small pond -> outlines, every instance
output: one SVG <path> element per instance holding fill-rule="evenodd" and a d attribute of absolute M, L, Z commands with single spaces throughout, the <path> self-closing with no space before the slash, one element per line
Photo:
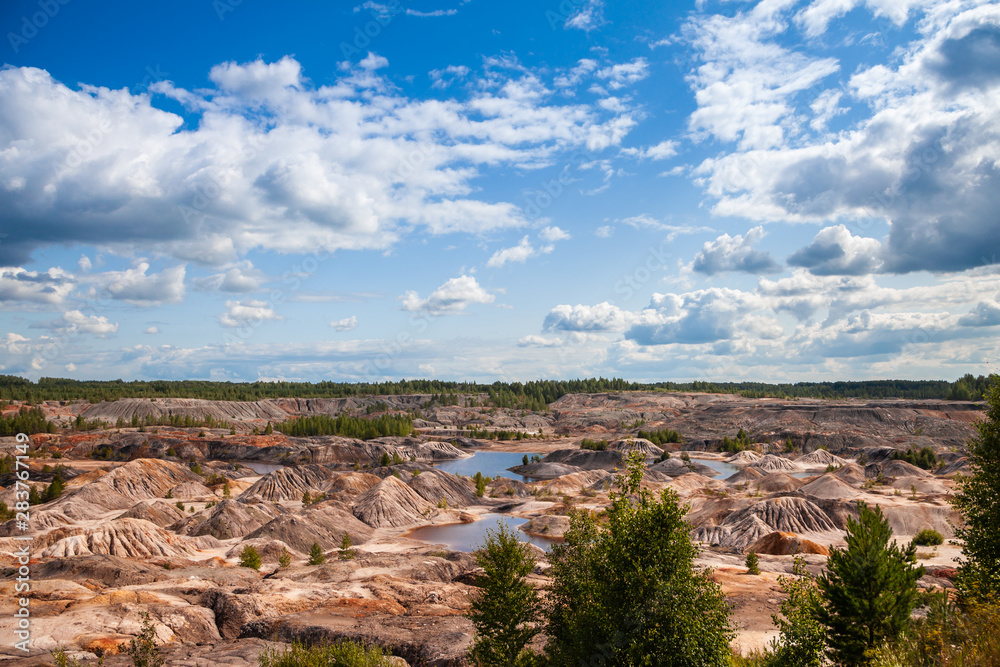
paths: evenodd
<path fill-rule="evenodd" d="M 719 473 L 713 479 L 725 480 L 741 471 L 740 467 L 727 462 L 713 459 L 704 459 L 695 457 L 691 457 L 692 461 L 709 467 Z"/>
<path fill-rule="evenodd" d="M 446 461 L 434 465 L 439 469 L 457 475 L 473 476 L 477 471 L 488 477 L 495 477 L 500 476 L 525 482 L 530 480 L 522 476 L 512 473 L 507 468 L 521 465 L 525 454 L 530 458 L 537 453 L 482 451 L 476 451 L 472 457 Z"/>
<path fill-rule="evenodd" d="M 472 552 L 485 544 L 487 530 L 496 530 L 501 522 L 505 522 L 521 540 L 547 550 L 553 541 L 542 537 L 530 536 L 517 528 L 527 522 L 526 519 L 495 513 L 482 514 L 479 520 L 472 523 L 466 523 L 426 526 L 414 529 L 403 536 L 434 544 L 445 544 L 450 550 L 468 552 Z"/>
<path fill-rule="evenodd" d="M 825 473 L 822 471 L 804 471 L 802 472 L 795 472 L 789 473 L 790 476 L 796 478 L 806 478 L 821 475 Z"/>
<path fill-rule="evenodd" d="M 252 469 L 257 473 L 263 475 L 282 469 L 287 466 L 282 464 L 270 462 L 250 461 L 240 461 L 237 463 Z"/>

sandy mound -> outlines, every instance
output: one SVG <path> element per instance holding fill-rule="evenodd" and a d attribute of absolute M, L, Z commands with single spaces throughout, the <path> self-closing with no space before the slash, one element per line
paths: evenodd
<path fill-rule="evenodd" d="M 382 480 L 377 476 L 369 473 L 357 472 L 351 472 L 338 475 L 328 482 L 320 486 L 320 491 L 328 493 L 344 493 L 354 496 L 361 494 L 378 484 Z"/>
<path fill-rule="evenodd" d="M 487 495 L 492 498 L 527 497 L 532 495 L 532 489 L 522 482 L 504 477 L 494 479 L 491 483 L 487 485 Z"/>
<path fill-rule="evenodd" d="M 40 515 L 55 511 L 75 521 L 85 521 L 99 518 L 111 511 L 124 511 L 129 509 L 135 504 L 136 499 L 124 496 L 108 486 L 104 485 L 98 480 L 79 489 L 65 493 L 58 499 L 42 506 L 40 510 L 36 510 L 31 513 L 32 524 L 38 526 Z"/>
<path fill-rule="evenodd" d="M 98 469 L 78 475 L 66 481 L 64 486 L 68 489 L 85 486 L 84 485 L 96 480 L 108 473 L 108 470 L 102 469 Z"/>
<path fill-rule="evenodd" d="M 699 527 L 692 532 L 694 539 L 722 546 L 743 550 L 764 536 L 777 531 L 788 533 L 816 533 L 837 531 L 837 527 L 820 507 L 809 500 L 799 497 L 781 497 L 762 500 L 741 510 L 731 513 L 720 525 Z"/>
<path fill-rule="evenodd" d="M 760 554 L 781 555 L 791 555 L 803 553 L 810 554 L 830 555 L 829 549 L 810 540 L 801 537 L 792 533 L 776 531 L 759 539 L 746 549 Z"/>
<path fill-rule="evenodd" d="M 708 476 L 713 476 L 719 474 L 717 471 L 692 459 L 689 463 L 675 456 L 650 466 L 649 470 L 665 474 L 674 477 L 692 473 Z"/>
<path fill-rule="evenodd" d="M 439 470 L 429 470 L 415 476 L 403 474 L 408 477 L 407 484 L 425 500 L 436 505 L 442 499 L 446 500 L 449 507 L 462 507 L 470 505 L 482 504 L 482 500 L 475 495 L 475 490 L 471 483 L 465 481 L 450 473 Z"/>
<path fill-rule="evenodd" d="M 139 500 L 164 497 L 169 490 L 185 482 L 202 482 L 202 478 L 191 471 L 187 466 L 156 459 L 136 459 L 107 473 L 95 482 L 93 486 L 106 485 L 122 495 L 133 500 Z"/>
<path fill-rule="evenodd" d="M 116 519 L 132 518 L 146 520 L 162 528 L 184 518 L 184 514 L 172 503 L 165 500 L 146 500 L 138 503 L 123 514 L 119 515 Z"/>
<path fill-rule="evenodd" d="M 657 458 L 663 454 L 663 449 L 648 440 L 641 438 L 629 438 L 615 441 L 609 444 L 609 448 L 620 452 L 625 456 L 634 451 L 640 452 L 647 458 Z"/>
<path fill-rule="evenodd" d="M 555 463 L 587 470 L 611 470 L 615 468 L 623 468 L 624 455 L 621 451 L 610 449 L 602 451 L 596 451 L 581 449 L 562 449 L 550 453 L 542 459 L 542 463 Z"/>
<path fill-rule="evenodd" d="M 300 500 L 306 491 L 315 492 L 335 474 L 323 465 L 309 464 L 307 465 L 286 467 L 269 473 L 256 482 L 240 496 L 241 498 L 262 500 L 272 502 L 277 502 L 291 500 Z"/>
<path fill-rule="evenodd" d="M 230 549 L 226 553 L 226 558 L 239 558 L 242 552 L 246 546 L 253 546 L 261 557 L 263 563 L 277 564 L 284 550 L 287 550 L 293 559 L 300 559 L 304 558 L 304 553 L 300 553 L 282 541 L 265 538 L 255 538 L 242 541 Z"/>
<path fill-rule="evenodd" d="M 915 489 L 916 492 L 922 494 L 947 494 L 950 490 L 949 486 L 942 481 L 936 479 L 924 477 L 902 477 L 895 479 L 890 486 L 905 492 L 911 492 Z"/>
<path fill-rule="evenodd" d="M 560 463 L 542 462 L 530 464 L 526 466 L 523 465 L 512 468 L 511 471 L 529 478 L 541 480 L 555 479 L 555 478 L 581 471 L 578 467 L 566 465 Z"/>
<path fill-rule="evenodd" d="M 239 500 L 225 499 L 213 507 L 183 519 L 169 528 L 180 535 L 195 536 L 210 535 L 221 540 L 245 536 L 277 517 L 282 513 L 278 508 L 267 503 L 249 504 Z"/>
<path fill-rule="evenodd" d="M 756 452 L 749 450 L 744 450 L 727 459 L 726 461 L 734 465 L 749 465 L 758 461 L 762 458 L 761 455 Z"/>
<path fill-rule="evenodd" d="M 848 463 L 838 470 L 834 471 L 832 474 L 846 483 L 854 485 L 858 484 L 862 484 L 866 481 L 865 470 L 860 466 L 854 463 Z"/>
<path fill-rule="evenodd" d="M 579 494 L 582 489 L 588 488 L 609 477 L 614 476 L 609 473 L 602 471 L 582 471 L 560 477 L 542 486 L 542 489 L 556 495 L 562 495 L 567 494 L 572 495 Z"/>
<path fill-rule="evenodd" d="M 186 482 L 175 487 L 170 491 L 174 499 L 179 499 L 188 500 L 190 499 L 215 498 L 215 492 L 206 486 L 196 482 Z"/>
<path fill-rule="evenodd" d="M 881 470 L 883 477 L 932 477 L 932 474 L 920 468 L 905 461 L 899 460 L 890 460 L 881 464 Z"/>
<path fill-rule="evenodd" d="M 707 488 L 719 490 L 727 488 L 725 483 L 718 480 L 714 480 L 699 474 L 689 472 L 688 474 L 677 476 L 668 485 L 679 493 L 689 492 Z"/>
<path fill-rule="evenodd" d="M 292 549 L 302 553 L 308 553 L 313 543 L 318 543 L 326 550 L 340 546 L 344 533 L 349 534 L 353 544 L 358 545 L 370 540 L 373 532 L 372 528 L 360 521 L 336 502 L 322 502 L 297 514 L 288 514 L 280 516 L 248 535 L 247 539 L 265 538 L 269 540 L 277 540 L 286 544 Z"/>
<path fill-rule="evenodd" d="M 768 493 L 774 493 L 794 491 L 800 488 L 803 484 L 802 480 L 793 477 L 784 472 L 775 472 L 765 476 L 756 483 L 757 488 Z"/>
<path fill-rule="evenodd" d="M 770 454 L 749 465 L 764 472 L 794 472 L 801 471 L 801 466 L 785 458 Z"/>
<path fill-rule="evenodd" d="M 764 473 L 757 469 L 749 467 L 745 467 L 742 471 L 731 476 L 724 481 L 730 485 L 751 484 L 755 484 L 766 476 Z"/>
<path fill-rule="evenodd" d="M 819 498 L 828 499 L 852 499 L 862 494 L 856 489 L 831 473 L 827 473 L 807 484 L 801 486 L 800 491 L 807 495 Z"/>
<path fill-rule="evenodd" d="M 962 457 L 945 466 L 938 471 L 938 475 L 951 477 L 960 474 L 967 475 L 971 474 L 968 465 L 968 460 L 966 457 Z"/>
<path fill-rule="evenodd" d="M 831 465 L 837 467 L 845 465 L 847 461 L 830 453 L 826 450 L 818 449 L 811 453 L 797 459 L 796 463 L 807 468 L 825 467 Z"/>
<path fill-rule="evenodd" d="M 62 557 L 95 554 L 103 554 L 120 557 L 145 559 L 159 557 L 193 556 L 197 550 L 184 538 L 172 534 L 150 522 L 139 519 L 127 518 L 108 522 L 87 530 L 82 534 L 63 539 L 44 550 L 41 554 L 46 557 Z"/>
<path fill-rule="evenodd" d="M 881 506 L 882 511 L 893 531 L 893 537 L 902 543 L 904 537 L 908 538 L 923 529 L 928 528 L 938 531 L 947 539 L 954 536 L 953 524 L 960 524 L 960 515 L 949 506 L 936 506 L 925 504 L 901 506 Z"/>
<path fill-rule="evenodd" d="M 354 515 L 369 526 L 378 527 L 399 527 L 413 524 L 421 521 L 425 512 L 433 506 L 400 479 L 390 476 L 358 498 L 353 509 Z"/>

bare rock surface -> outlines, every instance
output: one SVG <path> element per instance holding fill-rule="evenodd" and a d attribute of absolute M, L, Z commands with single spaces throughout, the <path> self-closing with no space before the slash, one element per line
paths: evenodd
<path fill-rule="evenodd" d="M 198 550 L 184 538 L 177 536 L 148 521 L 130 518 L 125 518 L 106 522 L 95 527 L 84 530 L 81 534 L 63 538 L 43 551 L 42 555 L 48 557 L 63 557 L 99 554 L 138 559 L 157 557 L 192 556 Z"/>
<path fill-rule="evenodd" d="M 796 460 L 799 465 L 808 468 L 833 466 L 838 467 L 845 465 L 847 461 L 826 451 L 827 450 L 818 449 Z"/>
<path fill-rule="evenodd" d="M 121 519 L 129 518 L 146 520 L 162 528 L 166 527 L 184 518 L 185 514 L 172 503 L 165 500 L 156 499 L 141 501 L 116 518 Z"/>
<path fill-rule="evenodd" d="M 248 539 L 263 538 L 284 542 L 299 552 L 308 553 L 313 543 L 317 543 L 326 550 L 339 547 L 345 533 L 349 534 L 353 544 L 357 545 L 366 543 L 373 534 L 372 528 L 354 516 L 349 509 L 334 501 L 326 501 L 314 505 L 298 513 L 281 515 L 247 535 Z"/>
<path fill-rule="evenodd" d="M 355 503 L 353 511 L 355 516 L 368 525 L 375 527 L 395 527 L 411 525 L 419 522 L 432 505 L 400 479 L 390 476 L 360 496 Z"/>
<path fill-rule="evenodd" d="M 819 498 L 830 499 L 851 499 L 861 495 L 861 492 L 838 477 L 831 473 L 827 473 L 800 487 L 799 491 L 806 495 Z"/>
<path fill-rule="evenodd" d="M 750 464 L 751 467 L 761 470 L 763 472 L 797 472 L 802 470 L 801 466 L 791 460 L 771 454 L 769 454 Z"/>
<path fill-rule="evenodd" d="M 436 504 L 443 498 L 450 507 L 464 507 L 483 503 L 475 494 L 475 490 L 471 483 L 463 480 L 450 473 L 439 470 L 433 469 L 414 476 L 410 474 L 407 484 L 425 500 Z"/>
<path fill-rule="evenodd" d="M 762 554 L 780 555 L 817 554 L 827 556 L 831 553 L 828 548 L 792 533 L 776 531 L 759 539 L 749 546 L 747 550 Z"/>
<path fill-rule="evenodd" d="M 312 464 L 308 465 L 286 467 L 272 472 L 264 476 L 240 495 L 241 498 L 277 502 L 291 500 L 300 500 L 307 491 L 314 492 L 334 476 L 334 472 L 325 466 Z"/>
<path fill-rule="evenodd" d="M 205 509 L 194 515 L 187 516 L 171 525 L 170 529 L 180 535 L 193 536 L 210 535 L 220 540 L 225 540 L 250 534 L 286 511 L 271 503 L 249 503 L 231 499 L 224 499 L 213 507 Z"/>

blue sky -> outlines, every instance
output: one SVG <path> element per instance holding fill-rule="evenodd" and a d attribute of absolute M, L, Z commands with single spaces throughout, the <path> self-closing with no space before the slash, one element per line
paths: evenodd
<path fill-rule="evenodd" d="M 639 380 L 791 380 L 945 378 L 996 371 L 1000 301 L 1000 5 L 972 0 L 775 0 L 678 4 L 581 0 L 557 2 L 283 3 L 280 8 L 256 0 L 161 3 L 7 2 L 0 11 L 0 306 L 0 372 L 30 377 L 276 379 L 365 381 L 420 377 L 490 381 L 613 375 Z"/>

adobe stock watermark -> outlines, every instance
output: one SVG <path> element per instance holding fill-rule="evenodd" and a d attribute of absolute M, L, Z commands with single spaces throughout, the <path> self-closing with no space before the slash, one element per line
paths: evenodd
<path fill-rule="evenodd" d="M 37 4 L 39 10 L 29 15 L 22 16 L 19 32 L 10 31 L 6 34 L 14 54 L 18 54 L 21 48 L 26 45 L 44 29 L 54 17 L 58 15 L 62 7 L 68 4 L 71 0 L 40 0 Z"/>
<path fill-rule="evenodd" d="M 354 26 L 351 42 L 341 41 L 339 45 L 342 55 L 346 59 L 351 57 L 364 55 L 365 51 L 371 44 L 393 20 L 396 16 L 404 12 L 404 9 L 398 0 L 390 0 L 384 5 L 380 5 L 381 12 L 369 6 L 371 19 L 363 24 Z"/>
<path fill-rule="evenodd" d="M 549 9 L 544 12 L 544 17 L 553 31 L 565 27 L 566 22 L 575 14 L 579 12 L 588 2 L 588 0 L 561 0 L 555 10 Z"/>

